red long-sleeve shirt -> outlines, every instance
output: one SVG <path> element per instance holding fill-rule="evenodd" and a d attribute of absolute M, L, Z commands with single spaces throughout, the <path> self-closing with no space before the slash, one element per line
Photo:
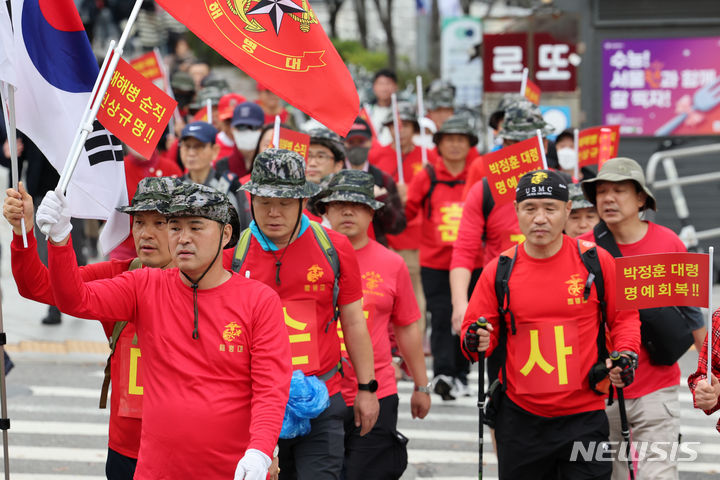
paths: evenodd
<path fill-rule="evenodd" d="M 485 265 L 515 244 L 521 243 L 525 238 L 519 227 L 516 213 L 513 204 L 508 203 L 500 205 L 496 205 L 491 209 L 486 222 L 483 212 L 484 196 L 484 189 L 483 182 L 481 181 L 471 187 L 466 199 L 456 241 L 453 247 L 451 263 L 451 268 L 465 268 L 472 271 L 480 260 Z"/>
<path fill-rule="evenodd" d="M 129 416 L 120 413 L 119 404 L 123 386 L 130 386 L 129 378 L 122 378 L 123 371 L 121 367 L 127 351 L 117 347 L 111 359 L 111 385 L 109 431 L 109 448 L 123 455 L 137 459 L 140 445 L 141 423 L 140 417 Z M 23 248 L 22 237 L 14 234 L 11 246 L 11 261 L 13 274 L 20 296 L 50 305 L 56 304 L 50 283 L 49 273 L 46 267 L 42 264 L 38 255 L 34 230 L 27 234 L 28 248 Z M 128 271 L 131 260 L 112 260 L 84 266 L 79 268 L 82 281 L 87 282 L 100 279 L 111 278 Z M 128 323 L 121 333 L 117 341 L 132 340 L 136 332 L 134 324 Z M 115 322 L 103 320 L 102 325 L 107 338 L 111 337 Z M 137 378 L 142 378 L 143 362 L 137 362 Z"/>
<path fill-rule="evenodd" d="M 506 324 L 508 329 L 506 365 L 507 379 L 501 379 L 507 386 L 506 393 L 513 402 L 532 414 L 547 417 L 553 417 L 604 409 L 604 397 L 597 395 L 589 388 L 588 373 L 598 359 L 596 342 L 600 320 L 597 293 L 594 284 L 587 302 L 582 299 L 588 272 L 578 252 L 576 241 L 563 235 L 563 244 L 559 252 L 549 258 L 541 259 L 529 257 L 521 244 L 509 279 L 510 309 L 514 315 L 517 331 L 514 336 L 510 330 L 510 316 L 506 314 Z M 638 351 L 640 340 L 640 321 L 636 310 L 615 311 L 615 261 L 606 251 L 598 248 L 598 255 L 603 273 L 608 326 L 614 350 Z M 486 266 L 473 293 L 463 322 L 461 339 L 469 326 L 481 316 L 485 317 L 493 327 L 487 356 L 498 345 L 500 328 L 495 282 L 498 260 L 494 259 Z"/>
<path fill-rule="evenodd" d="M 235 274 L 219 286 L 197 291 L 199 338 L 193 340 L 193 290 L 184 284 L 177 269 L 160 270 L 149 268 L 131 271 L 110 279 L 83 283 L 71 246 L 49 246 L 50 278 L 54 296 L 61 311 L 84 318 L 103 317 L 117 321 L 126 320 L 135 323 L 146 367 L 144 385 L 149 389 L 145 393 L 141 445 L 135 479 L 167 479 L 188 478 L 231 479 L 238 462 L 248 448 L 258 449 L 271 457 L 279 435 L 288 398 L 291 370 L 289 342 L 286 335 L 277 335 L 285 329 L 281 301 L 273 291 L 260 283 Z"/>
<path fill-rule="evenodd" d="M 420 265 L 425 267 L 442 270 L 450 270 L 453 243 L 457 240 L 458 229 L 463 211 L 462 191 L 464 186 L 461 182 L 453 186 L 442 183 L 437 183 L 428 203 L 428 195 L 431 184 L 431 180 L 427 170 L 423 168 L 414 178 L 408 189 L 408 196 L 406 206 L 406 217 L 410 223 L 417 215 L 422 219 L 422 232 L 420 244 Z M 438 181 L 465 181 L 467 173 L 467 167 L 455 177 L 450 173 L 445 166 L 444 162 L 440 160 L 434 166 L 435 174 Z M 481 259 L 477 263 L 477 267 L 482 267 Z M 430 204 L 430 213 L 428 217 L 428 204 Z"/>
<path fill-rule="evenodd" d="M 713 375 L 720 378 L 720 308 L 713 313 L 712 337 L 711 370 Z M 708 343 L 706 338 L 699 354 L 698 367 L 696 371 L 688 377 L 688 385 L 693 395 L 693 401 L 695 408 L 698 408 L 695 402 L 695 391 L 698 381 L 702 379 L 707 379 Z M 717 404 L 709 410 L 703 410 L 708 415 L 720 410 L 720 399 Z M 720 419 L 715 427 L 720 433 Z"/>

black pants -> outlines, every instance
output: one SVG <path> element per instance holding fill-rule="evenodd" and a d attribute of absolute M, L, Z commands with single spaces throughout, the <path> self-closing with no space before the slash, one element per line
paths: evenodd
<path fill-rule="evenodd" d="M 469 371 L 469 362 L 462 354 L 459 337 L 452 332 L 451 318 L 452 312 L 451 294 L 448 270 L 438 270 L 425 267 L 421 267 L 421 275 L 427 310 L 430 314 L 432 331 L 430 341 L 433 358 L 433 376 L 444 375 L 458 378 L 466 384 Z M 480 274 L 480 270 L 476 270 L 472 273 L 468 296 L 471 293 Z"/>
<path fill-rule="evenodd" d="M 345 416 L 345 460 L 343 470 L 344 480 L 396 480 L 401 477 L 407 466 L 407 439 L 397 432 L 398 400 L 398 395 L 394 394 L 383 398 L 379 400 L 380 412 L 374 428 L 364 436 L 359 436 L 360 428 L 354 425 L 354 412 L 352 407 L 347 408 Z"/>
<path fill-rule="evenodd" d="M 132 480 L 134 475 L 137 461 L 136 459 L 123 455 L 109 448 L 106 464 L 106 476 L 108 480 Z"/>
<path fill-rule="evenodd" d="M 306 436 L 290 439 L 282 439 L 278 440 L 279 454 L 280 480 L 339 480 L 342 468 L 344 452 L 344 418 L 346 405 L 340 393 L 330 396 L 330 406 L 316 418 L 311 420 L 311 430 Z"/>
<path fill-rule="evenodd" d="M 548 418 L 534 415 L 519 407 L 505 395 L 500 405 L 497 417 L 495 434 L 497 445 L 499 480 L 610 480 L 612 471 L 612 461 L 598 461 L 595 456 L 587 461 L 580 457 L 571 460 L 574 442 L 578 441 L 586 446 L 593 445 L 597 448 L 598 443 L 609 441 L 609 424 L 604 410 L 599 410 L 564 416 Z"/>

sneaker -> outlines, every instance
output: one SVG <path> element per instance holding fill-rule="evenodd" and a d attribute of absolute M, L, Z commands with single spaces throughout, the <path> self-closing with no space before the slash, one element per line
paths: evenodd
<path fill-rule="evenodd" d="M 456 398 L 451 392 L 453 388 L 453 378 L 445 375 L 437 375 L 433 380 L 433 391 L 437 394 L 441 396 L 444 401 L 453 400 Z"/>
<path fill-rule="evenodd" d="M 42 324 L 47 325 L 56 325 L 61 323 L 61 313 L 58 308 L 54 306 L 49 306 L 48 313 L 46 317 L 42 319 Z"/>
<path fill-rule="evenodd" d="M 453 389 L 452 393 L 458 397 L 462 396 L 467 397 L 472 396 L 472 393 L 468 385 L 458 378 L 455 378 L 454 381 Z"/>

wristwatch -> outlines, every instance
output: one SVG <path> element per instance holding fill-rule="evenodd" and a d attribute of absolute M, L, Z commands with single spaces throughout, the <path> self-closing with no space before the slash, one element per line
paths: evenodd
<path fill-rule="evenodd" d="M 378 383 L 376 379 L 373 379 L 369 381 L 371 382 L 365 383 L 367 384 L 358 383 L 358 390 L 363 391 L 367 391 L 371 393 L 375 393 L 377 391 L 378 387 Z"/>
<path fill-rule="evenodd" d="M 430 395 L 431 391 L 431 383 L 429 383 L 425 386 L 421 386 L 415 385 L 414 387 L 414 391 L 427 394 Z"/>

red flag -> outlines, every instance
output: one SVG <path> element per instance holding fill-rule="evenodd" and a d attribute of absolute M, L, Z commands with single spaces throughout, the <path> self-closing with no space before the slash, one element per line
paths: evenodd
<path fill-rule="evenodd" d="M 154 80 L 163 78 L 163 74 L 159 64 L 158 59 L 154 52 L 149 52 L 130 61 L 130 65 L 137 71 L 143 75 L 146 78 L 152 81 Z"/>
<path fill-rule="evenodd" d="M 578 142 L 579 164 L 580 167 L 591 165 L 596 165 L 600 166 L 607 160 L 617 156 L 620 135 L 618 125 L 602 126 L 588 128 L 579 132 Z"/>
<path fill-rule="evenodd" d="M 537 135 L 531 138 L 495 152 L 484 155 L 482 158 L 485 163 L 485 171 L 493 198 L 496 205 L 512 202 L 515 198 L 515 193 L 519 180 L 525 173 L 543 168 L 541 147 Z"/>
<path fill-rule="evenodd" d="M 625 309 L 639 309 L 669 306 L 686 306 L 707 307 L 709 299 L 708 281 L 709 277 L 709 260 L 707 254 L 689 253 L 664 253 L 656 254 L 616 258 L 616 308 L 620 310 Z"/>
<path fill-rule="evenodd" d="M 282 127 L 280 127 L 280 133 L 279 148 L 296 152 L 302 156 L 307 160 L 307 154 L 310 142 L 310 136 L 306 134 Z"/>
<path fill-rule="evenodd" d="M 109 86 L 101 104 L 97 117 L 101 124 L 133 149 L 146 158 L 150 158 L 177 105 L 176 101 L 169 96 L 122 59 L 120 59 Z"/>
<path fill-rule="evenodd" d="M 357 116 L 359 109 L 359 99 L 352 79 L 344 63 L 326 35 L 307 0 L 240 0 L 233 2 L 221 0 L 157 0 L 161 6 L 224 57 L 282 98 L 339 134 L 345 135 Z"/>
<path fill-rule="evenodd" d="M 539 105 L 540 101 L 541 90 L 539 86 L 533 82 L 528 78 L 526 81 L 526 85 L 524 95 L 527 99 L 536 105 Z"/>

